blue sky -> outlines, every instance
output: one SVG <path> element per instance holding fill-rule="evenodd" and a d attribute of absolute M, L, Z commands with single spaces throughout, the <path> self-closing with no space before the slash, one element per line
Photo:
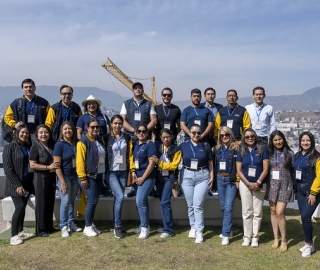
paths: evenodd
<path fill-rule="evenodd" d="M 33 78 L 37 85 L 55 85 L 90 86 L 118 92 L 122 95 L 129 96 L 128 90 L 108 74 L 100 65 L 109 57 L 128 76 L 140 78 L 155 76 L 158 91 L 167 86 L 172 87 L 176 100 L 185 100 L 189 98 L 190 90 L 196 87 L 202 90 L 210 86 L 216 89 L 218 97 L 225 97 L 227 90 L 232 88 L 238 91 L 239 96 L 249 96 L 255 86 L 262 85 L 270 96 L 285 94 L 299 94 L 311 88 L 320 86 L 320 49 L 320 0 L 243 0 L 239 1 L 217 0 L 120 0 L 116 1 L 102 0 L 9 0 L 0 0 L 0 7 L 0 66 L 1 78 L 0 85 L 5 86 L 19 85 L 22 80 L 27 77 Z M 144 83 L 147 94 L 152 84 L 147 79 Z"/>

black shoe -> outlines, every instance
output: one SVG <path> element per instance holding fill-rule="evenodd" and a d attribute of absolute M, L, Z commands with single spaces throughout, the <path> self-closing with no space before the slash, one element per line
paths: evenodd
<path fill-rule="evenodd" d="M 159 196 L 156 190 L 155 189 L 151 190 L 151 191 L 148 196 L 155 197 L 153 198 L 158 198 Z"/>
<path fill-rule="evenodd" d="M 211 191 L 208 191 L 208 196 L 212 196 L 212 195 Z"/>
<path fill-rule="evenodd" d="M 132 197 L 136 196 L 136 194 L 135 190 L 132 190 L 127 193 L 127 197 Z"/>
<path fill-rule="evenodd" d="M 114 229 L 114 234 L 116 238 L 122 238 L 126 236 L 126 231 L 122 230 L 122 228 L 118 226 L 115 226 Z"/>
<path fill-rule="evenodd" d="M 48 233 L 44 232 L 40 232 L 37 236 L 42 237 L 48 237 L 49 236 Z"/>

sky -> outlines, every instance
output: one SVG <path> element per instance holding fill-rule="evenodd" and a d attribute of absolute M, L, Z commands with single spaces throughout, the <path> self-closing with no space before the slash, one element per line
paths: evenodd
<path fill-rule="evenodd" d="M 0 0 L 0 79 L 0 86 L 18 86 L 24 78 L 33 78 L 37 85 L 62 85 L 98 87 L 102 89 L 114 91 L 124 96 L 130 96 L 130 91 L 100 66 L 108 57 L 129 77 L 142 79 L 146 93 L 150 94 L 151 82 L 150 77 L 155 76 L 158 95 L 164 87 L 170 87 L 174 93 L 174 100 L 187 100 L 193 87 L 204 91 L 208 86 L 217 90 L 217 98 L 225 97 L 228 89 L 237 89 L 239 97 L 250 96 L 255 86 L 263 86 L 269 96 L 300 94 L 311 88 L 320 86 L 320 30 L 320 0 L 139 0 Z"/>

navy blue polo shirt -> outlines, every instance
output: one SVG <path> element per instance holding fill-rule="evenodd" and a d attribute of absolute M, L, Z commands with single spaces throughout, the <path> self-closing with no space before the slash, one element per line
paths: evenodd
<path fill-rule="evenodd" d="M 222 147 L 220 147 L 218 151 L 219 151 L 217 157 L 216 156 L 217 166 L 216 170 L 217 172 L 226 173 L 230 173 L 229 168 L 230 164 L 229 155 L 229 147 L 225 148 L 223 145 Z M 224 161 L 226 165 L 226 169 L 224 171 L 222 168 L 221 170 L 219 165 L 222 160 Z"/>
<path fill-rule="evenodd" d="M 62 171 L 63 175 L 70 176 L 72 176 L 76 174 L 76 168 L 73 168 L 72 164 L 72 160 L 75 159 L 76 155 L 76 149 L 71 145 L 67 142 L 63 140 L 64 141 L 58 141 L 55 145 L 53 153 L 53 156 L 60 157 L 61 159 L 60 167 Z"/>
<path fill-rule="evenodd" d="M 206 129 L 209 122 L 213 122 L 213 115 L 211 111 L 207 108 L 201 105 L 201 106 L 197 108 L 191 106 L 191 105 L 186 108 L 183 111 L 181 115 L 180 122 L 184 122 L 188 128 L 189 130 L 193 123 L 194 125 L 196 120 L 200 120 L 201 122 L 201 130 L 203 133 Z M 190 138 L 188 134 L 185 134 L 185 139 L 189 139 Z"/>
<path fill-rule="evenodd" d="M 244 156 L 241 156 L 241 150 L 237 152 L 237 157 L 236 162 L 238 163 L 242 163 L 242 171 L 245 176 L 249 182 L 256 182 L 260 176 L 263 170 L 263 161 L 268 160 L 269 160 L 269 155 L 267 149 L 268 148 L 263 148 L 262 152 L 263 153 L 259 155 L 258 151 L 257 146 L 254 147 L 251 152 L 249 150 L 246 145 Z M 248 176 L 249 166 L 251 166 L 252 165 L 256 167 L 256 176 L 254 177 L 250 177 Z M 253 161 L 252 163 L 251 158 L 252 156 Z"/>
<path fill-rule="evenodd" d="M 38 122 L 39 124 L 38 113 L 38 106 L 36 103 L 36 97 L 35 97 L 30 101 L 27 99 L 25 99 L 25 103 L 26 113 L 28 115 L 34 115 L 34 119 L 35 123 L 28 123 L 28 127 L 30 131 L 34 131 L 36 129 L 37 125 Z M 28 122 L 28 118 L 26 115 L 27 122 Z"/>
<path fill-rule="evenodd" d="M 134 160 L 138 159 L 139 161 L 139 169 L 136 169 L 136 173 L 137 177 L 141 177 L 144 173 L 149 164 L 149 158 L 153 156 L 157 156 L 157 151 L 156 147 L 154 143 L 150 141 L 146 141 L 139 145 L 138 141 L 134 146 L 133 153 Z M 147 178 L 151 178 L 155 177 L 155 170 L 153 170 L 151 174 Z"/>
<path fill-rule="evenodd" d="M 93 118 L 93 116 L 87 113 L 85 113 L 79 117 L 76 127 L 79 128 L 81 128 L 83 131 L 83 135 L 86 135 L 87 133 L 87 124 L 89 120 Z M 100 130 L 99 135 L 101 135 L 102 136 L 107 134 L 107 129 L 106 125 L 110 125 L 110 121 L 108 117 L 105 115 L 107 122 L 105 120 L 103 114 L 100 114 L 95 117 L 99 122 L 100 124 Z"/>
<path fill-rule="evenodd" d="M 183 161 L 183 165 L 187 167 L 191 167 L 191 159 L 198 159 L 198 168 L 201 167 L 207 167 L 208 165 L 208 161 L 213 159 L 212 154 L 212 152 L 209 145 L 207 150 L 203 143 L 200 143 L 195 146 L 189 141 L 187 142 L 181 143 L 179 146 L 179 150 L 183 151 L 182 152 L 183 158 L 182 156 Z"/>
<path fill-rule="evenodd" d="M 311 163 L 309 159 L 309 153 L 307 153 L 304 155 L 302 155 L 301 150 L 298 157 L 294 162 L 293 167 L 294 168 L 294 172 L 298 169 L 302 171 L 302 175 L 301 180 L 303 182 L 307 182 L 307 178 L 308 168 L 309 170 L 311 166 L 310 165 Z M 294 173 L 294 177 L 295 179 L 295 175 Z"/>

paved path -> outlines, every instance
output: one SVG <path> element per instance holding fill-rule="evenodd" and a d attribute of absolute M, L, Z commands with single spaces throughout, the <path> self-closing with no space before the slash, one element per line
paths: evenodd
<path fill-rule="evenodd" d="M 3 221 L 3 217 L 2 204 L 2 200 L 0 200 L 0 232 L 1 232 L 6 229 L 7 229 L 7 222 L 5 221 Z"/>

